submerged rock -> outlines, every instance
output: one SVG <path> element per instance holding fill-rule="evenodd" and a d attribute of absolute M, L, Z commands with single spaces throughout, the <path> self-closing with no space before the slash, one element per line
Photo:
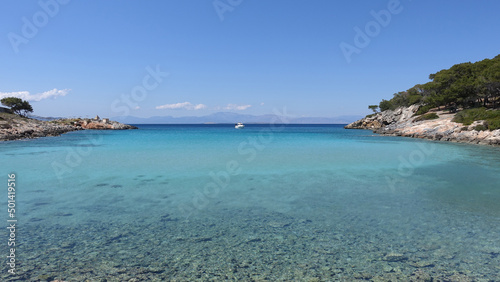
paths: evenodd
<path fill-rule="evenodd" d="M 403 255 L 404 254 L 394 253 L 387 253 L 383 258 L 384 261 L 393 262 L 397 262 L 407 260 L 408 258 Z"/>
<path fill-rule="evenodd" d="M 430 282 L 432 281 L 432 277 L 427 273 L 422 270 L 416 270 L 410 277 L 410 281 L 413 282 Z"/>

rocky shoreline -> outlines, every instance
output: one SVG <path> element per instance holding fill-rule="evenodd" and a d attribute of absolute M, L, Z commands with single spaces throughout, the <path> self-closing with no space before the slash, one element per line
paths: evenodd
<path fill-rule="evenodd" d="M 441 141 L 447 141 L 474 144 L 500 146 L 500 129 L 490 131 L 486 130 L 480 131 L 474 130 L 477 126 L 484 123 L 481 121 L 477 121 L 468 126 L 451 121 L 456 114 L 445 111 L 434 111 L 440 117 L 430 120 L 416 121 L 417 117 L 415 114 L 419 109 L 419 105 L 413 105 L 405 108 L 399 108 L 393 111 L 389 110 L 371 115 L 347 125 L 345 129 L 369 129 L 376 133 L 384 135 L 408 137 L 427 139 Z"/>
<path fill-rule="evenodd" d="M 52 121 L 44 121 L 22 117 L 13 114 L 3 113 L 0 116 L 0 141 L 7 141 L 25 139 L 29 139 L 52 136 L 58 136 L 68 132 L 80 130 L 114 130 L 137 129 L 137 127 L 120 123 L 106 119 L 101 119 L 97 117 L 93 119 L 60 119 Z"/>

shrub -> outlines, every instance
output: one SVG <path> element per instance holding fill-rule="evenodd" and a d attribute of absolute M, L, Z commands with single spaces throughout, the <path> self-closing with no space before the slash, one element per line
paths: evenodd
<path fill-rule="evenodd" d="M 479 131 L 484 131 L 489 129 L 485 126 L 481 124 L 476 126 L 475 125 L 474 130 Z"/>
<path fill-rule="evenodd" d="M 469 125 L 478 120 L 482 120 L 486 121 L 486 125 L 487 129 L 491 130 L 495 130 L 500 128 L 500 110 L 487 110 L 484 108 L 474 108 L 472 109 L 464 110 L 456 114 L 452 121 L 464 124 L 465 125 Z"/>
<path fill-rule="evenodd" d="M 425 120 L 431 120 L 439 118 L 439 116 L 435 113 L 428 113 L 423 115 L 422 115 L 416 118 L 415 118 L 414 122 L 422 121 Z"/>
<path fill-rule="evenodd" d="M 434 108 L 430 105 L 423 105 L 425 106 L 421 106 L 418 110 L 415 115 L 421 115 L 426 113 L 432 108 Z"/>
<path fill-rule="evenodd" d="M 464 110 L 456 114 L 452 121 L 462 123 L 465 125 L 469 125 L 478 120 L 484 120 L 500 118 L 500 111 L 497 110 L 493 111 L 489 111 L 484 108 L 474 108 L 472 109 Z"/>
<path fill-rule="evenodd" d="M 488 128 L 489 130 L 493 130 L 500 129 L 500 118 L 496 117 L 498 118 L 490 119 L 488 119 Z"/>

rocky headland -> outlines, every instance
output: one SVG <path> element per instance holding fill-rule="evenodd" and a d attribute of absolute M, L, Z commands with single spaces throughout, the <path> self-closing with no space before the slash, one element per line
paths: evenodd
<path fill-rule="evenodd" d="M 51 121 L 45 121 L 23 117 L 14 114 L 6 113 L 0 113 L 0 141 L 27 139 L 51 136 L 57 136 L 71 131 L 84 130 L 114 130 L 137 129 L 137 127 L 131 126 L 107 119 L 101 119 L 97 117 L 93 119 L 59 119 Z"/>
<path fill-rule="evenodd" d="M 491 131 L 485 130 L 475 130 L 483 125 L 484 121 L 476 121 L 472 124 L 467 126 L 453 121 L 452 120 L 456 114 L 437 110 L 433 111 L 439 118 L 427 120 L 419 120 L 415 113 L 419 110 L 420 105 L 413 105 L 409 107 L 401 107 L 395 110 L 389 110 L 371 115 L 347 125 L 345 129 L 367 129 L 371 130 L 375 133 L 386 135 L 419 138 L 442 141 L 447 141 L 476 144 L 500 146 L 500 129 Z"/>

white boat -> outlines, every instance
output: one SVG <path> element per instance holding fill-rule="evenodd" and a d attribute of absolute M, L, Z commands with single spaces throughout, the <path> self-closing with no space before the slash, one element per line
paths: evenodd
<path fill-rule="evenodd" d="M 241 129 L 245 127 L 246 126 L 242 123 L 240 122 L 236 124 L 235 125 L 236 130 L 237 129 Z"/>

